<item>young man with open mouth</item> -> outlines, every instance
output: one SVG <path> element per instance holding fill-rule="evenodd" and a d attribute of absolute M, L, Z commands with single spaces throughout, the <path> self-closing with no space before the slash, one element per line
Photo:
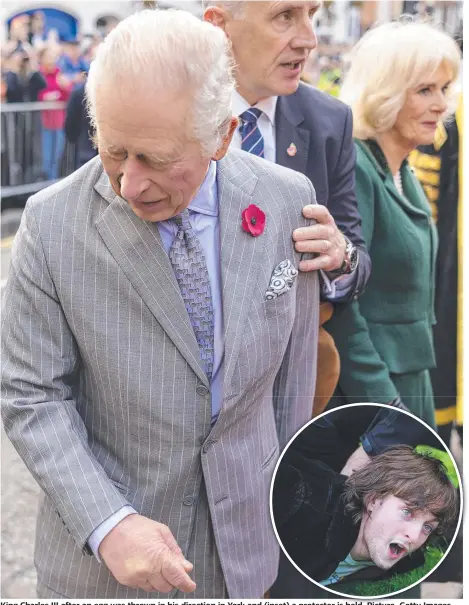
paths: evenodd
<path fill-rule="evenodd" d="M 279 537 L 292 560 L 301 570 L 318 583 L 342 591 L 338 583 L 360 580 L 374 580 L 420 567 L 424 562 L 423 548 L 431 537 L 442 533 L 457 517 L 459 509 L 458 491 L 451 482 L 442 463 L 432 457 L 418 453 L 409 446 L 396 446 L 369 460 L 368 464 L 347 478 L 319 461 L 309 459 L 292 448 L 287 451 L 278 468 L 273 491 L 273 513 Z"/>

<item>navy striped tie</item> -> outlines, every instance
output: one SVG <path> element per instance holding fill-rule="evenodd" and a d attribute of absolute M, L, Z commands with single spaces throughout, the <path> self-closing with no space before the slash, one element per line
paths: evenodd
<path fill-rule="evenodd" d="M 256 108 L 251 107 L 240 115 L 241 123 L 239 128 L 242 140 L 241 149 L 250 153 L 252 153 L 260 157 L 264 157 L 264 140 L 257 124 L 258 119 L 262 113 L 262 111 Z"/>

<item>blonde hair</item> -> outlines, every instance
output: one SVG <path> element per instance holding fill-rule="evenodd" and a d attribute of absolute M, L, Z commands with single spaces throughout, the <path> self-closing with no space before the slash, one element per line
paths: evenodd
<path fill-rule="evenodd" d="M 374 138 L 378 133 L 386 132 L 392 128 L 396 121 L 398 113 L 404 105 L 408 91 L 422 83 L 442 66 L 448 70 L 451 83 L 446 94 L 448 105 L 445 117 L 453 113 L 457 104 L 458 91 L 456 84 L 459 78 L 461 63 L 461 54 L 457 44 L 449 35 L 429 23 L 411 21 L 407 18 L 403 21 L 389 23 L 375 27 L 367 32 L 352 50 L 349 56 L 349 69 L 342 87 L 340 98 L 352 108 L 354 123 L 354 136 L 360 139 Z"/>

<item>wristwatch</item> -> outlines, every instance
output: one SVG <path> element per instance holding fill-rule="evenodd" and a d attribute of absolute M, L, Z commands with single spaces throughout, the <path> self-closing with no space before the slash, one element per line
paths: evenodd
<path fill-rule="evenodd" d="M 346 242 L 344 258 L 343 262 L 340 268 L 330 272 L 336 276 L 350 274 L 354 271 L 357 266 L 358 262 L 358 254 L 357 249 L 351 241 L 345 236 L 343 236 Z"/>

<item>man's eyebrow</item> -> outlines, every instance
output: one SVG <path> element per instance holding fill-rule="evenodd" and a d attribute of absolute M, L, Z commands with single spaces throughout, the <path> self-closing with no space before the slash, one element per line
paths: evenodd
<path fill-rule="evenodd" d="M 120 147 L 113 144 L 109 144 L 104 141 L 101 138 L 100 142 L 100 146 L 102 150 L 112 153 L 121 153 L 127 151 L 122 147 Z"/>
<path fill-rule="evenodd" d="M 137 151 L 131 151 L 137 156 L 143 157 L 147 160 L 155 163 L 162 164 L 173 162 L 179 158 L 180 154 L 179 152 L 169 153 L 167 155 L 159 154 L 156 152 L 147 152 L 135 150 Z M 126 148 L 121 146 L 118 146 L 114 144 L 108 144 L 105 142 L 101 142 L 101 149 L 106 152 L 113 154 L 119 154 L 128 152 Z"/>
<path fill-rule="evenodd" d="M 149 161 L 158 164 L 165 164 L 172 163 L 178 160 L 181 154 L 178 152 L 169 153 L 164 155 L 153 152 L 149 153 L 137 153 L 137 156 L 142 156 Z"/>

